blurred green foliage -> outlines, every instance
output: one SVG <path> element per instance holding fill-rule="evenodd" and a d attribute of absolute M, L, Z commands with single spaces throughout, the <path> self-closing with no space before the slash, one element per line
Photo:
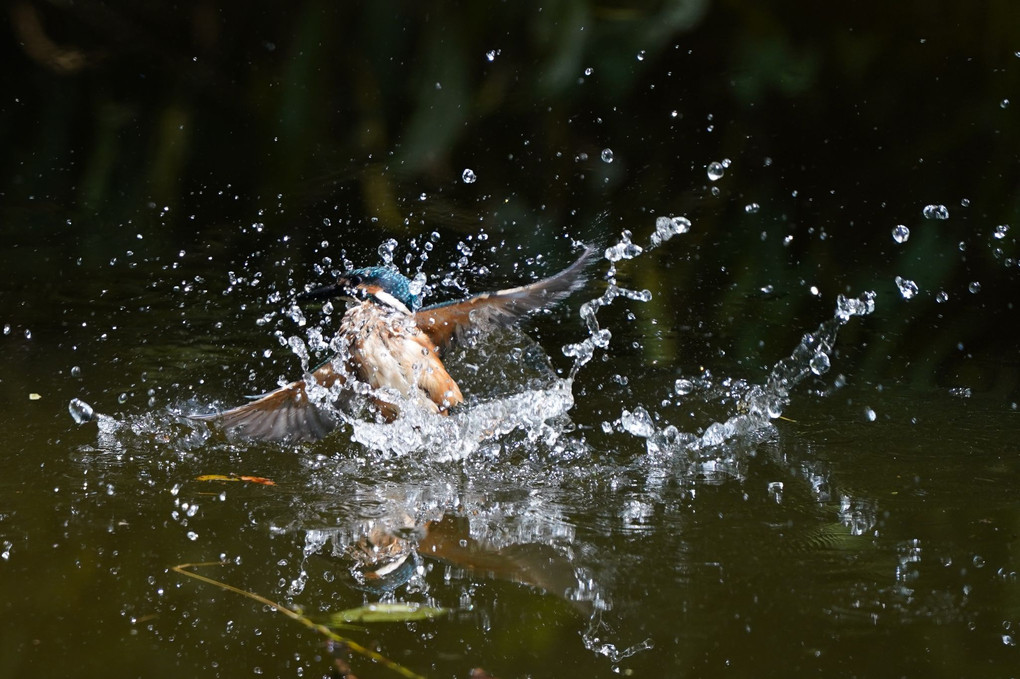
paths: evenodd
<path fill-rule="evenodd" d="M 1017 225 L 1004 240 L 992 239 L 996 225 L 1018 221 L 1020 174 L 1014 150 L 1020 146 L 1020 23 L 1014 3 L 858 3 L 848 6 L 701 0 L 462 3 L 361 2 L 223 3 L 195 0 L 184 3 L 15 0 L 6 8 L 0 110 L 0 190 L 8 219 L 33 214 L 33 229 L 61 235 L 67 218 L 113 232 L 155 209 L 172 208 L 159 225 L 168 242 L 197 238 L 226 221 L 251 221 L 268 209 L 302 242 L 318 242 L 324 217 L 350 225 L 351 239 L 405 237 L 436 228 L 471 233 L 482 227 L 534 252 L 554 252 L 563 233 L 604 243 L 625 227 L 642 239 L 653 227 L 655 214 L 688 214 L 694 231 L 639 273 L 621 269 L 624 282 L 656 291 L 655 304 L 635 309 L 644 321 L 637 342 L 648 361 L 673 362 L 688 370 L 722 350 L 765 365 L 812 320 L 829 315 L 836 292 L 877 288 L 884 303 L 870 330 L 880 339 L 863 350 L 869 375 L 916 379 L 925 385 L 966 383 L 1015 392 L 1018 372 L 1016 339 L 997 331 L 1003 317 L 1016 321 Z M 901 314 L 894 276 L 916 279 L 924 294 Z M 953 217 L 944 224 L 922 220 L 922 206 L 947 204 Z M 725 157 L 733 161 L 723 180 L 708 183 L 704 167 Z M 900 247 L 888 235 L 895 223 L 907 224 L 916 235 Z M 972 281 L 984 283 L 981 297 L 967 297 Z M 459 179 L 465 167 L 480 177 L 473 185 Z M 950 293 L 948 305 L 934 303 L 938 290 Z"/>

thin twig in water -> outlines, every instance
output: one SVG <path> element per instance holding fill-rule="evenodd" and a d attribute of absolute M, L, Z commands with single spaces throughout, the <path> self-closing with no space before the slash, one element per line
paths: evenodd
<path fill-rule="evenodd" d="M 172 571 L 248 598 L 268 606 L 331 640 L 345 645 L 352 651 L 409 679 L 424 679 L 424 677 L 372 650 L 336 633 L 324 625 L 316 623 L 301 614 L 265 597 L 194 572 L 187 569 L 228 565 L 230 562 L 214 562 L 186 563 L 171 567 Z"/>

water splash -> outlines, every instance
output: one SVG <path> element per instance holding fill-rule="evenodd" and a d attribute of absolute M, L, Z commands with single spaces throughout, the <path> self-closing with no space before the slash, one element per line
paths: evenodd
<path fill-rule="evenodd" d="M 88 403 L 78 398 L 73 398 L 69 403 L 68 409 L 71 416 L 77 424 L 83 424 L 92 421 L 95 415 L 94 410 Z"/>
<path fill-rule="evenodd" d="M 628 639 L 601 621 L 612 608 L 613 569 L 599 570 L 598 546 L 575 533 L 571 512 L 592 484 L 609 483 L 634 470 L 647 474 L 642 502 L 627 501 L 635 521 L 655 510 L 659 489 L 692 471 L 704 478 L 730 475 L 741 465 L 739 448 L 748 449 L 774 431 L 770 425 L 787 407 L 792 390 L 807 378 L 829 374 L 837 332 L 846 322 L 875 310 L 875 294 L 838 298 L 834 315 L 809 334 L 758 383 L 704 372 L 671 380 L 657 407 L 628 402 L 606 432 L 643 440 L 647 454 L 630 467 L 605 465 L 605 475 L 594 471 L 600 460 L 568 417 L 579 398 L 573 393 L 578 375 L 611 347 L 614 337 L 599 315 L 619 300 L 645 304 L 653 293 L 620 285 L 617 269 L 691 231 L 692 223 L 683 216 L 659 216 L 646 243 L 627 230 L 604 251 L 606 290 L 580 305 L 575 341 L 562 348 L 571 365 L 565 376 L 555 370 L 544 350 L 519 330 L 471 339 L 443 356 L 467 395 L 465 406 L 448 417 L 436 417 L 410 407 L 392 424 L 374 421 L 366 404 L 373 392 L 366 387 L 356 389 L 354 402 L 338 414 L 344 431 L 285 457 L 303 466 L 288 509 L 273 508 L 270 531 L 297 534 L 297 556 L 287 564 L 280 597 L 330 600 L 337 561 L 349 571 L 352 586 L 391 597 L 435 599 L 466 614 L 477 606 L 469 588 L 457 584 L 457 568 L 472 574 L 472 563 L 457 562 L 456 542 L 443 560 L 421 548 L 438 523 L 455 520 L 469 522 L 462 540 L 519 567 L 521 555 L 558 564 L 558 580 L 537 582 L 531 573 L 509 572 L 510 579 L 544 589 L 584 611 L 589 623 L 581 638 L 587 650 L 616 664 L 652 646 L 652 640 Z M 204 450 L 221 460 L 222 449 L 210 444 L 208 433 L 169 410 L 117 419 L 98 414 L 99 449 L 114 461 L 150 447 L 153 440 L 177 451 L 160 462 L 160 469 L 185 468 L 189 451 Z M 291 309 L 272 317 L 278 343 L 296 356 L 304 374 L 325 355 L 345 354 L 334 336 L 336 311 L 325 307 L 323 319 Z M 862 534 L 874 524 L 875 508 L 829 488 L 825 467 L 807 460 L 797 471 L 853 535 Z M 359 544 L 379 545 L 381 540 L 395 540 L 393 579 L 373 590 L 367 570 L 375 565 L 352 556 Z M 468 292 L 478 242 L 465 238 L 437 288 Z M 725 415 L 692 432 L 678 411 L 691 399 L 709 400 L 725 408 Z M 174 492 L 174 515 L 187 539 L 200 542 L 209 538 L 186 523 L 196 503 L 181 501 Z M 379 246 L 379 257 L 389 265 L 411 264 L 392 239 Z M 310 399 L 332 403 L 340 394 L 308 382 Z M 782 481 L 766 490 L 774 502 L 784 502 Z M 419 270 L 411 283 L 428 293 L 428 278 Z M 244 460 L 249 447 L 229 446 L 230 454 Z M 195 412 L 191 404 L 180 404 L 179 412 Z M 72 416 L 85 410 L 72 402 Z"/>

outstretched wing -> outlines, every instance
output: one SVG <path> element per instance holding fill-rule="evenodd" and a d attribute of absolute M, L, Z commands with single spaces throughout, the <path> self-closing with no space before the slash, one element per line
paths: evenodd
<path fill-rule="evenodd" d="M 585 281 L 584 271 L 594 257 L 596 250 L 588 246 L 582 255 L 571 266 L 552 276 L 532 284 L 490 293 L 484 293 L 462 300 L 425 307 L 415 313 L 415 322 L 437 347 L 444 347 L 470 327 L 487 328 L 509 325 L 525 314 L 550 306 L 564 299 L 583 285 Z"/>
<path fill-rule="evenodd" d="M 190 416 L 195 420 L 203 421 L 226 433 L 228 437 L 268 441 L 312 441 L 320 439 L 336 429 L 338 423 L 335 412 L 327 405 L 309 399 L 305 381 L 296 381 L 248 403 L 223 412 L 210 415 Z M 321 385 L 328 388 L 344 379 L 343 375 L 334 370 L 331 363 L 327 362 L 313 373 L 315 380 Z"/>

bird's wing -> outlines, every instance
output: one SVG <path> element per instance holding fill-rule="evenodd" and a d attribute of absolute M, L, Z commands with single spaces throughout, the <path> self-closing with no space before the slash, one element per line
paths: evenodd
<path fill-rule="evenodd" d="M 192 416 L 191 419 L 207 422 L 225 433 L 228 437 L 268 441 L 314 441 L 322 438 L 338 427 L 338 421 L 335 411 L 326 404 L 310 400 L 307 393 L 307 384 L 303 381 L 296 381 L 269 393 L 251 402 L 220 413 L 209 415 Z M 331 363 L 327 362 L 313 373 L 313 377 L 321 385 L 327 388 L 345 379 L 343 375 L 334 370 Z"/>
<path fill-rule="evenodd" d="M 584 270 L 592 260 L 596 251 L 589 246 L 580 257 L 569 267 L 550 277 L 529 285 L 477 295 L 462 300 L 425 307 L 415 313 L 415 322 L 437 347 L 444 347 L 471 327 L 486 328 L 509 325 L 527 313 L 550 306 L 564 299 L 585 283 Z"/>

